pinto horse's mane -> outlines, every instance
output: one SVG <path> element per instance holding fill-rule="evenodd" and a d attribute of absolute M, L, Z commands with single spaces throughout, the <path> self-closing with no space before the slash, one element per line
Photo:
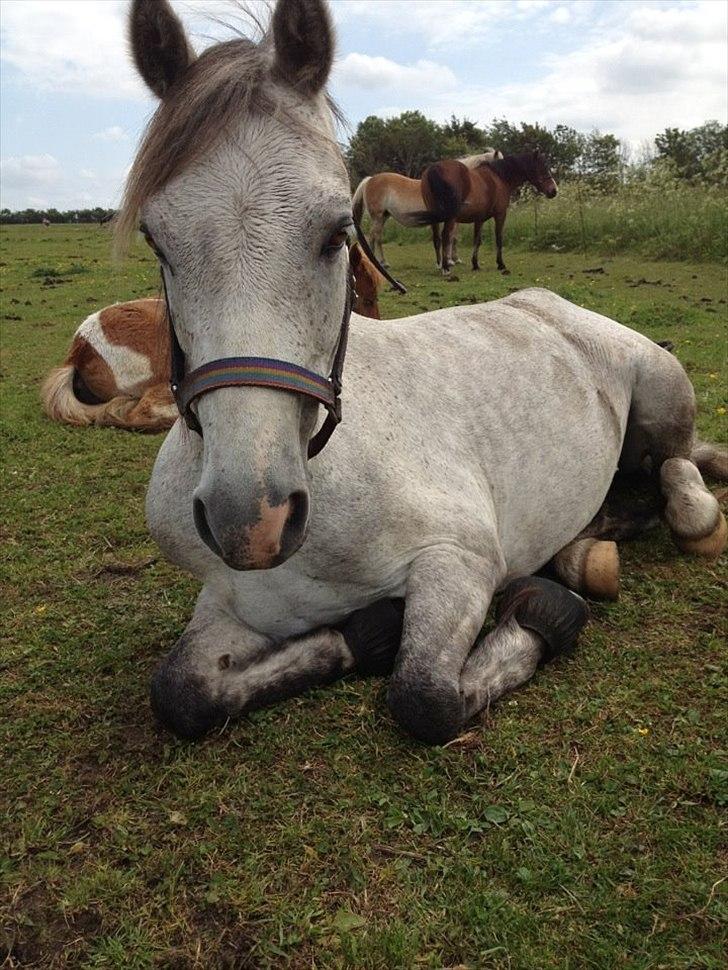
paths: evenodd
<path fill-rule="evenodd" d="M 115 221 L 116 248 L 123 253 L 137 224 L 143 204 L 216 144 L 242 112 L 251 111 L 275 116 L 290 126 L 305 129 L 306 134 L 327 138 L 323 133 L 307 125 L 282 106 L 270 78 L 274 55 L 271 33 L 266 30 L 258 43 L 243 36 L 216 44 L 203 52 L 190 66 L 161 102 L 146 128 L 140 147 L 128 176 L 120 211 Z M 335 120 L 344 125 L 343 116 L 332 99 L 327 100 Z"/>

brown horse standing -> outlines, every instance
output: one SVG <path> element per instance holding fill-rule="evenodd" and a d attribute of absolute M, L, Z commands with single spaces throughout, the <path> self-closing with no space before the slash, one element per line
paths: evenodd
<path fill-rule="evenodd" d="M 369 242 L 372 250 L 383 266 L 387 266 L 382 241 L 384 225 L 390 216 L 403 226 L 414 227 L 431 224 L 433 242 L 438 268 L 441 264 L 441 232 L 439 222 L 422 222 L 422 215 L 424 203 L 420 179 L 415 179 L 393 172 L 383 172 L 363 178 L 353 196 L 354 219 L 360 224 L 365 211 L 370 218 L 371 226 Z M 501 152 L 491 147 L 481 154 L 460 157 L 458 161 L 469 169 L 475 168 L 484 162 L 504 157 Z"/>
<path fill-rule="evenodd" d="M 527 182 L 550 199 L 557 195 L 557 187 L 546 160 L 537 149 L 530 153 L 507 155 L 500 159 L 485 161 L 472 169 L 456 160 L 441 161 L 430 166 L 423 172 L 421 182 L 426 211 L 420 224 L 444 222 L 442 262 L 443 272 L 448 272 L 454 263 L 452 248 L 457 223 L 474 223 L 472 262 L 473 270 L 479 270 L 478 253 L 481 242 L 483 222 L 494 217 L 497 252 L 497 268 L 504 273 L 509 273 L 502 259 L 503 228 L 512 192 Z"/>
<path fill-rule="evenodd" d="M 178 411 L 169 387 L 170 348 L 168 323 L 163 299 L 144 298 L 107 307 L 90 315 L 77 329 L 63 365 L 55 368 L 48 375 L 40 392 L 44 410 L 51 419 L 76 426 L 108 426 L 151 433 L 168 430 L 177 419 Z M 350 249 L 350 263 L 355 280 L 356 296 L 353 311 L 363 316 L 380 319 L 377 296 L 384 278 L 355 242 Z"/>

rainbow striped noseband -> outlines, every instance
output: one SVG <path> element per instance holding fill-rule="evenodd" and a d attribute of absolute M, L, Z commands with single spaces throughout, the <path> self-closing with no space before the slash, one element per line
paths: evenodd
<path fill-rule="evenodd" d="M 350 319 L 355 296 L 355 279 L 350 271 L 341 326 L 331 371 L 327 378 L 296 364 L 275 359 L 258 357 L 231 357 L 211 361 L 187 373 L 185 357 L 176 333 L 163 267 L 161 273 L 170 334 L 171 358 L 171 390 L 180 413 L 189 428 L 202 436 L 202 428 L 191 405 L 204 394 L 223 387 L 252 386 L 263 387 L 300 394 L 313 399 L 324 406 L 327 412 L 326 419 L 308 444 L 308 459 L 313 458 L 323 449 L 341 420 L 341 397 L 343 368 L 347 345 Z M 355 226 L 360 245 L 382 274 L 401 292 L 406 292 L 404 287 L 390 276 L 375 258 L 357 223 Z"/>

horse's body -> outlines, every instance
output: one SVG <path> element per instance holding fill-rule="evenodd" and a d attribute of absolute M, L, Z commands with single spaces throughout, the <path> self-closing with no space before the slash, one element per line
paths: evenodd
<path fill-rule="evenodd" d="M 404 728 L 422 740 L 443 742 L 483 707 L 528 679 L 547 653 L 548 635 L 514 607 L 487 637 L 476 642 L 494 594 L 515 577 L 529 574 L 573 541 L 597 512 L 617 467 L 639 468 L 646 456 L 660 472 L 668 522 L 679 541 L 712 556 L 725 545 L 725 522 L 691 458 L 695 396 L 677 360 L 646 338 L 543 290 L 529 290 L 486 305 L 445 309 L 385 325 L 353 317 L 346 374 L 344 423 L 318 458 L 306 461 L 317 408 L 300 395 L 258 386 L 225 386 L 201 395 L 194 404 L 199 436 L 176 424 L 159 452 L 146 503 L 151 531 L 170 560 L 190 570 L 204 583 L 192 621 L 153 679 L 152 700 L 159 717 L 181 735 L 196 736 L 226 718 L 362 668 L 377 642 L 330 625 L 385 597 L 406 597 L 404 629 L 387 696 L 393 715 Z M 334 354 L 346 287 L 346 260 L 339 243 L 347 186 L 321 92 L 333 54 L 326 8 L 317 0 L 279 0 L 273 19 L 273 47 L 212 49 L 198 70 L 171 8 L 157 0 L 134 0 L 132 38 L 140 71 L 164 101 L 134 166 L 124 216 L 132 226 L 139 212 L 163 265 L 178 338 L 192 372 L 242 345 L 325 374 Z M 146 159 L 164 167 L 166 139 L 179 152 L 174 123 L 194 132 L 200 152 L 200 119 L 218 118 L 210 98 L 229 105 L 231 66 L 263 86 L 216 142 L 161 184 L 141 164 Z M 195 84 L 205 84 L 204 115 L 189 115 Z M 228 193 L 249 218 L 226 222 Z M 267 257 L 264 276 L 245 271 L 263 251 Z M 160 37 L 171 38 L 175 51 L 160 50 Z M 254 109 L 278 101 L 286 112 Z M 261 179 L 274 163 L 276 178 Z"/>
<path fill-rule="evenodd" d="M 44 410 L 51 419 L 77 426 L 97 425 L 151 433 L 168 430 L 178 417 L 178 411 L 169 387 L 170 351 L 169 329 L 163 299 L 145 298 L 111 305 L 90 315 L 77 329 L 63 365 L 52 370 L 44 382 L 41 393 Z M 379 320 L 378 293 L 382 279 L 380 273 L 355 242 L 350 249 L 350 259 L 355 281 L 355 313 Z"/>
<path fill-rule="evenodd" d="M 474 223 L 472 269 L 479 270 L 478 254 L 484 222 L 493 217 L 495 225 L 497 267 L 504 273 L 508 272 L 502 258 L 503 229 L 512 192 L 528 182 L 551 199 L 557 194 L 556 184 L 539 152 L 534 152 L 480 161 L 469 167 L 460 161 L 448 160 L 429 166 L 423 173 L 421 183 L 425 207 L 433 219 L 443 223 L 441 264 L 444 272 L 449 271 L 455 261 L 453 247 L 456 237 L 457 223 Z"/>
<path fill-rule="evenodd" d="M 414 179 L 392 172 L 383 172 L 365 178 L 361 181 L 354 194 L 353 203 L 355 218 L 360 222 L 363 214 L 367 213 L 371 221 L 370 244 L 375 255 L 386 265 L 382 239 L 384 225 L 390 216 L 402 225 L 408 227 L 422 227 L 423 223 L 423 212 L 426 208 L 420 179 Z M 490 149 L 484 153 L 464 157 L 457 160 L 469 170 L 488 161 L 502 157 L 500 152 Z M 441 230 L 438 222 L 432 222 L 432 232 L 437 264 L 441 264 Z"/>

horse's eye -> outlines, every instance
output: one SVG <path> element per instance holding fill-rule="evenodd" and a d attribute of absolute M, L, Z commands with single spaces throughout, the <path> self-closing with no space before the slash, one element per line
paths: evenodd
<path fill-rule="evenodd" d="M 146 243 L 153 252 L 159 261 L 166 266 L 170 265 L 166 257 L 156 244 L 145 225 L 140 225 L 139 229 L 143 236 Z"/>
<path fill-rule="evenodd" d="M 324 255 L 332 255 L 339 251 L 347 242 L 349 237 L 349 232 L 345 229 L 340 229 L 331 235 L 324 246 L 322 251 Z"/>

